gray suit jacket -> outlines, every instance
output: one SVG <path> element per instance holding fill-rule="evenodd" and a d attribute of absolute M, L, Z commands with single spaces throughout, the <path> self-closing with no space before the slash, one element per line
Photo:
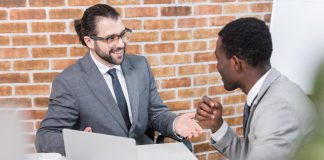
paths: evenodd
<path fill-rule="evenodd" d="M 98 133 L 134 138 L 137 144 L 146 144 L 153 143 L 144 132 L 149 126 L 165 135 L 174 136 L 172 125 L 176 115 L 171 112 L 163 103 L 156 88 L 155 81 L 148 63 L 144 57 L 133 55 L 126 55 L 124 61 L 121 66 L 124 74 L 129 95 L 132 112 L 132 116 L 133 122 L 129 131 L 128 131 L 117 104 L 112 95 L 103 77 L 95 64 L 91 58 L 90 54 L 87 55 L 65 70 L 54 79 L 47 114 L 44 120 L 42 121 L 41 126 L 37 132 L 35 145 L 38 152 L 56 152 L 65 155 L 62 133 L 62 128 L 70 128 L 78 130 L 83 130 L 87 127 L 91 127 L 93 132 Z"/>
<path fill-rule="evenodd" d="M 245 138 L 241 138 L 236 135 L 231 128 L 228 128 L 227 132 L 223 138 L 220 141 L 216 142 L 212 140 L 211 145 L 215 147 L 218 151 L 227 157 L 232 160 L 246 159 L 251 160 L 286 160 L 291 158 L 301 142 L 312 130 L 315 124 L 315 115 L 313 106 L 311 102 L 300 88 L 295 84 L 282 75 L 275 69 L 273 67 L 263 84 L 260 91 L 257 96 L 253 105 L 252 105 L 247 127 Z"/>

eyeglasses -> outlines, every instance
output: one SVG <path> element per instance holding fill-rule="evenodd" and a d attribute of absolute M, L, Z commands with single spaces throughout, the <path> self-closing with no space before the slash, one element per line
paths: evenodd
<path fill-rule="evenodd" d="M 104 38 L 104 37 L 91 36 L 89 37 L 95 40 L 105 40 L 109 45 L 113 46 L 117 44 L 120 38 L 121 38 L 124 43 L 125 43 L 129 42 L 130 38 L 130 37 L 132 30 L 128 28 L 125 28 L 121 33 L 120 35 L 115 34 Z"/>

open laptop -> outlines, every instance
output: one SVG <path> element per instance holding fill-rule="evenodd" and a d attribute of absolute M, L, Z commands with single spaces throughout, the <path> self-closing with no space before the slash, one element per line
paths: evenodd
<path fill-rule="evenodd" d="M 67 129 L 63 129 L 63 135 L 66 154 L 68 160 L 153 160 L 163 160 L 167 159 L 174 160 L 198 160 L 182 143 L 156 144 L 146 145 L 142 145 L 136 146 L 135 139 L 122 137 L 79 131 Z"/>

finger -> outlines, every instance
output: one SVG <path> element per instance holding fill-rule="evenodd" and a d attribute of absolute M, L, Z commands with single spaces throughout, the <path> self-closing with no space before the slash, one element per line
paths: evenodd
<path fill-rule="evenodd" d="M 198 132 L 193 132 L 193 137 L 198 137 L 199 133 L 198 135 Z"/>
<path fill-rule="evenodd" d="M 92 132 L 92 131 L 91 127 L 86 127 L 84 130 L 84 132 Z"/>
<path fill-rule="evenodd" d="M 209 120 L 212 118 L 208 117 L 205 117 L 198 114 L 197 113 L 195 119 L 200 122 L 203 121 Z"/>
<path fill-rule="evenodd" d="M 199 105 L 199 109 L 203 110 L 211 114 L 212 114 L 214 108 L 206 103 L 204 102 L 205 103 L 200 103 Z"/>
<path fill-rule="evenodd" d="M 185 114 L 188 118 L 193 119 L 195 118 L 196 113 L 187 113 Z"/>
<path fill-rule="evenodd" d="M 215 116 L 211 114 L 213 113 L 209 113 L 203 110 L 197 110 L 197 115 L 203 117 L 207 119 L 211 119 L 213 117 L 211 116 Z"/>
<path fill-rule="evenodd" d="M 200 134 L 201 133 L 203 129 L 202 128 L 198 123 L 194 122 L 194 126 L 195 130 L 196 131 Z"/>
<path fill-rule="evenodd" d="M 215 104 L 212 99 L 206 96 L 203 96 L 202 100 L 204 100 L 202 101 L 212 107 L 215 105 Z"/>

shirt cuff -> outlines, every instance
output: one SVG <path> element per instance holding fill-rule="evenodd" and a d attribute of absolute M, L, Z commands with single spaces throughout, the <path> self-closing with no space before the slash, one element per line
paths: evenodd
<path fill-rule="evenodd" d="M 228 124 L 224 121 L 222 125 L 216 132 L 211 135 L 212 139 L 216 142 L 220 141 L 224 136 L 226 133 L 228 128 Z"/>
<path fill-rule="evenodd" d="M 178 139 L 182 140 L 184 137 L 183 137 L 176 132 L 175 127 L 175 123 L 178 118 L 178 115 L 174 120 L 172 126 L 172 130 L 174 134 Z"/>

